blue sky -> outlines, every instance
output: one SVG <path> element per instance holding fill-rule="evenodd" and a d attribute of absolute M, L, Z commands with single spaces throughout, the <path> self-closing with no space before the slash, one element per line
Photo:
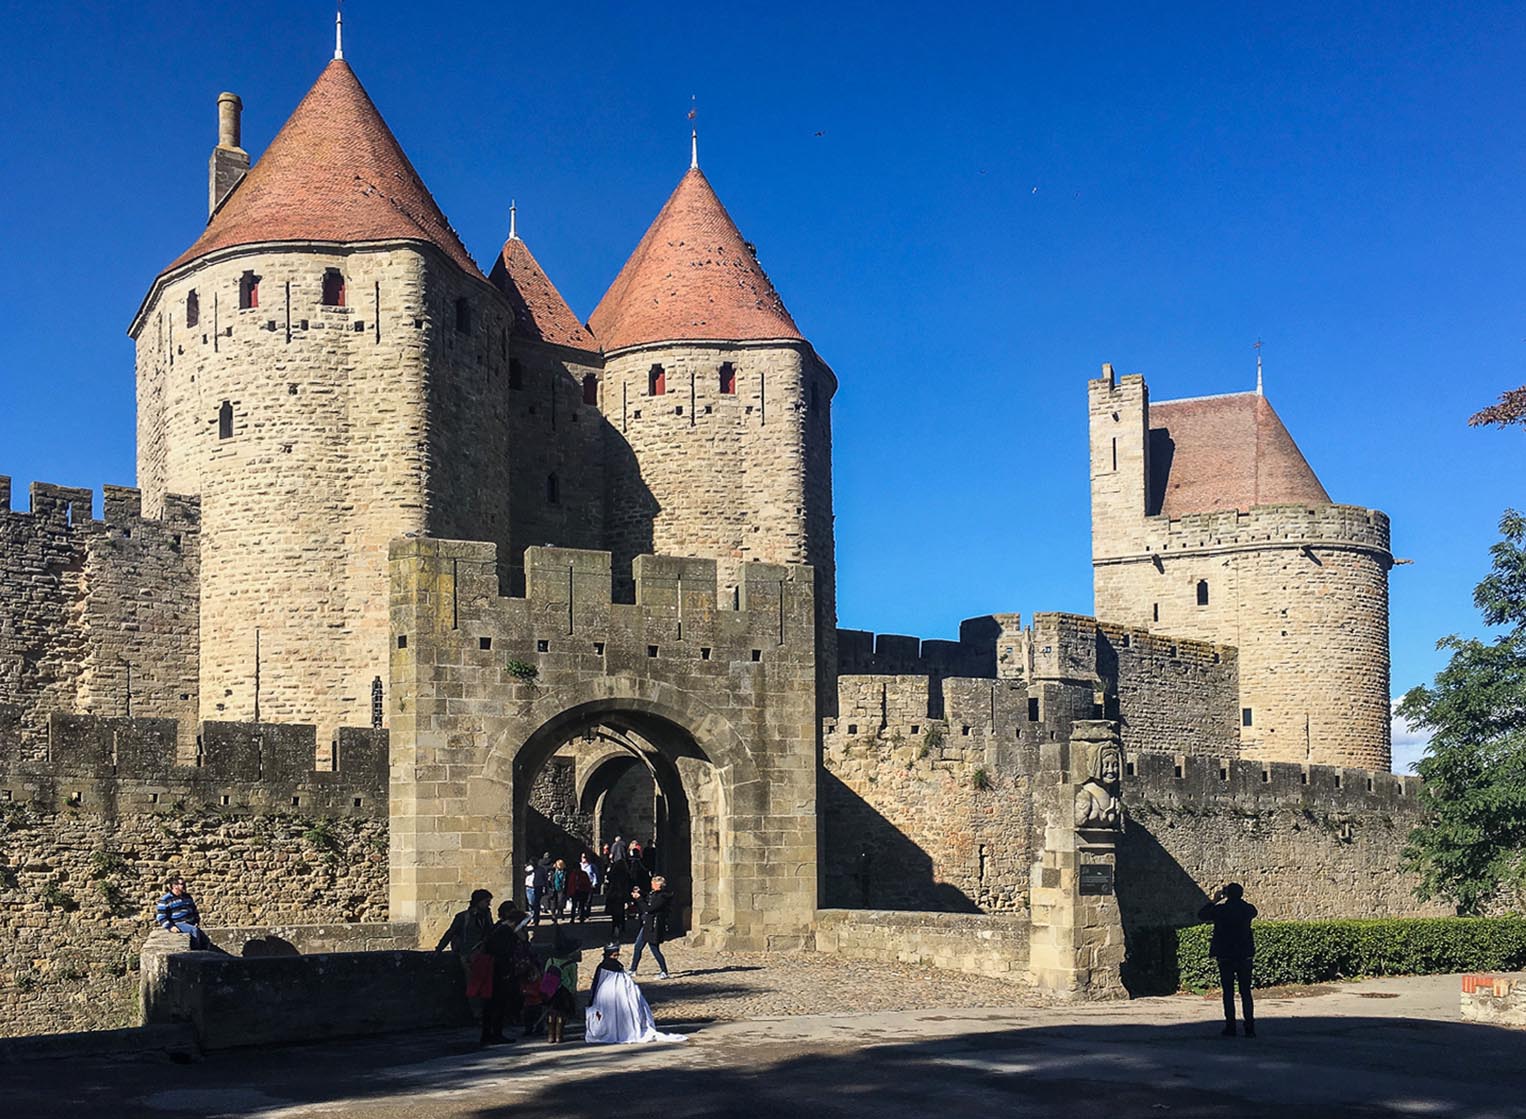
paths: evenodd
<path fill-rule="evenodd" d="M 842 381 L 834 415 L 841 624 L 885 631 L 952 637 L 961 618 L 994 610 L 1090 610 L 1084 383 L 1103 361 L 1146 374 L 1157 399 L 1252 388 L 1255 339 L 1264 339 L 1268 394 L 1334 498 L 1390 513 L 1396 554 L 1415 560 L 1392 575 L 1395 695 L 1438 669 L 1437 636 L 1479 629 L 1470 597 L 1503 507 L 1520 503 L 1521 432 L 1469 431 L 1466 415 L 1526 379 L 1523 111 L 1526 8 L 1512 5 L 1014 5 L 441 5 L 352 0 L 346 13 L 346 54 L 472 253 L 488 259 L 505 234 L 509 197 L 518 198 L 521 232 L 579 315 L 586 316 L 687 165 L 689 96 L 699 97 L 702 163 L 801 325 Z M 0 473 L 91 486 L 133 480 L 133 355 L 124 328 L 156 272 L 194 239 L 205 217 L 206 171 L 220 89 L 244 96 L 245 145 L 257 156 L 331 54 L 332 9 L 323 4 L 22 5 L 0 11 L 8 65 L 0 71 L 0 306 Z"/>

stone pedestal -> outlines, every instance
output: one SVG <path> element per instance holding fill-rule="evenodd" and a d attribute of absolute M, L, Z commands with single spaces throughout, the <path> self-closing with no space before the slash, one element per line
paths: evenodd
<path fill-rule="evenodd" d="M 1032 870 L 1031 893 L 1030 979 L 1038 988 L 1063 997 L 1089 999 L 1126 998 L 1120 974 L 1125 952 L 1123 930 L 1115 890 L 1116 844 L 1122 823 L 1121 813 L 1116 826 L 1091 826 L 1080 806 L 1091 803 L 1087 783 L 1101 787 L 1092 775 L 1101 752 L 1117 749 L 1116 727 L 1108 721 L 1078 721 L 1070 742 L 1045 745 L 1035 785 L 1036 807 L 1043 821 L 1042 847 Z"/>

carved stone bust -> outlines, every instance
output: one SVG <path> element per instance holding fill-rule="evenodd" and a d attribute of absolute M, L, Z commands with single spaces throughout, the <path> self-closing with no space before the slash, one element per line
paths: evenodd
<path fill-rule="evenodd" d="M 1117 741 L 1098 741 L 1089 743 L 1088 776 L 1077 789 L 1075 800 L 1075 824 L 1076 828 L 1122 830 L 1124 821 L 1123 807 L 1120 797 L 1123 762 L 1121 749 Z"/>

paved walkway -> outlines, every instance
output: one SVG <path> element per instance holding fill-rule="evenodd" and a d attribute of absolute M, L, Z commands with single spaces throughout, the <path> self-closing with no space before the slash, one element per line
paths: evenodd
<path fill-rule="evenodd" d="M 37 1063 L 1 1069 L 9 1113 L 29 1116 L 235 1116 L 268 1119 L 461 1117 L 471 1119 L 661 1116 L 670 1119 L 728 1116 L 779 1119 L 872 1115 L 878 1119 L 981 1114 L 1008 1116 L 1399 1116 L 1462 1117 L 1526 1116 L 1526 1034 L 1457 1022 L 1457 977 L 1431 977 L 1334 986 L 1300 997 L 1263 998 L 1259 1039 L 1219 1037 L 1216 1001 L 1180 996 L 1104 1005 L 930 1009 L 792 1016 L 677 1027 L 690 1036 L 684 1044 L 613 1048 L 535 1043 L 481 1051 L 468 1031 L 440 1031 L 326 1045 L 221 1053 L 187 1066 L 156 1058 Z"/>

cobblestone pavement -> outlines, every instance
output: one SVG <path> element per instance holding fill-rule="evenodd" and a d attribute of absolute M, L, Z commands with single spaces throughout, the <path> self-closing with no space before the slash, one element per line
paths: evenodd
<path fill-rule="evenodd" d="M 975 1008 L 1034 1004 L 1039 1000 L 1025 988 L 1004 981 L 949 972 L 927 966 L 847 960 L 811 952 L 758 954 L 692 950 L 677 940 L 663 947 L 673 978 L 658 980 L 655 964 L 645 955 L 636 978 L 660 1022 L 711 1022 L 749 1020 L 783 1016 L 922 1009 L 953 1006 Z M 579 983 L 585 992 L 600 954 L 596 949 L 585 952 Z M 629 965 L 629 950 L 621 958 Z"/>

